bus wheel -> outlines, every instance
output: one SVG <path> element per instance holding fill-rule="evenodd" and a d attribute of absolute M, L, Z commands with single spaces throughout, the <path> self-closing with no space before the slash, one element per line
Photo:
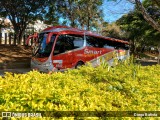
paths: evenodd
<path fill-rule="evenodd" d="M 81 61 L 79 61 L 76 65 L 75 67 L 76 69 L 85 64 Z"/>

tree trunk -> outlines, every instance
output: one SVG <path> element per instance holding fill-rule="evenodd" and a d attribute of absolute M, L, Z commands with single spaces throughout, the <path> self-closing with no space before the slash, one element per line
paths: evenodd
<path fill-rule="evenodd" d="M 16 40 L 18 45 L 20 45 L 22 41 L 23 36 L 25 31 L 25 29 L 20 30 L 14 29 L 16 36 Z"/>
<path fill-rule="evenodd" d="M 136 4 L 140 10 L 145 20 L 156 30 L 160 32 L 160 27 L 159 23 L 152 19 L 150 15 L 147 13 L 146 9 L 145 9 L 140 1 L 141 0 L 135 0 Z M 158 45 L 158 53 L 159 51 L 158 59 L 157 63 L 160 64 L 160 42 Z M 159 3 L 157 1 L 155 0 L 157 3 Z M 158 5 L 160 4 L 156 4 Z"/>
<path fill-rule="evenodd" d="M 74 19 L 73 15 L 74 16 L 73 14 L 71 17 L 71 25 L 72 27 L 76 27 Z"/>
<path fill-rule="evenodd" d="M 89 32 L 90 28 L 90 9 L 88 5 L 87 7 L 87 29 Z"/>
<path fill-rule="evenodd" d="M 160 64 L 160 44 L 159 42 L 158 48 L 158 52 L 159 52 L 158 56 L 158 60 L 157 63 Z"/>
<path fill-rule="evenodd" d="M 89 32 L 90 28 L 90 17 L 88 15 L 87 25 L 87 29 Z"/>
<path fill-rule="evenodd" d="M 134 40 L 130 40 L 131 46 L 131 54 L 135 56 L 136 50 L 135 44 L 135 40 L 133 39 Z"/>
<path fill-rule="evenodd" d="M 160 32 L 160 25 L 157 23 L 159 22 L 157 22 L 151 18 L 151 17 L 147 12 L 140 1 L 141 0 L 135 0 L 136 4 L 140 10 L 145 20 L 155 29 Z"/>
<path fill-rule="evenodd" d="M 24 34 L 24 30 L 21 30 L 19 34 L 18 43 L 20 45 L 21 45 L 23 36 Z"/>

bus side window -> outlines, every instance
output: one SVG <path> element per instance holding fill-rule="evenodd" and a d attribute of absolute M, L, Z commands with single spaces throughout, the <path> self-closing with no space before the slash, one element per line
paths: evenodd
<path fill-rule="evenodd" d="M 56 43 L 55 48 L 53 53 L 55 54 L 53 55 L 61 54 L 59 53 L 64 53 L 65 52 L 73 49 L 73 39 L 72 41 L 70 37 L 69 39 L 69 37 L 65 35 L 61 35 L 61 37 L 60 35 Z"/>
<path fill-rule="evenodd" d="M 73 40 L 74 48 L 74 49 L 83 47 L 84 41 L 85 40 L 81 37 L 74 37 L 74 42 Z"/>
<path fill-rule="evenodd" d="M 79 36 L 71 35 L 63 35 L 59 36 L 59 37 L 56 43 L 54 51 L 54 55 L 55 55 L 69 51 L 75 49 L 82 47 L 83 47 L 84 41 L 83 37 Z"/>
<path fill-rule="evenodd" d="M 115 46 L 114 42 L 113 42 L 109 40 L 105 40 L 105 43 L 104 48 L 114 49 L 115 47 Z"/>
<path fill-rule="evenodd" d="M 116 42 L 115 45 L 115 49 L 120 49 L 129 50 L 129 45 L 122 43 L 120 43 Z"/>
<path fill-rule="evenodd" d="M 83 37 L 79 36 L 71 35 L 66 35 L 66 40 L 67 50 L 71 50 L 83 47 L 84 41 Z"/>
<path fill-rule="evenodd" d="M 65 37 L 63 36 L 59 36 L 59 37 L 55 45 L 54 51 L 53 54 L 55 55 L 65 52 L 64 43 L 65 45 Z"/>
<path fill-rule="evenodd" d="M 98 43 L 98 39 L 97 41 L 96 38 L 88 36 L 86 36 L 87 47 L 88 46 L 95 47 L 99 47 Z"/>
<path fill-rule="evenodd" d="M 87 46 L 90 46 L 98 48 L 109 48 L 113 49 L 114 47 L 114 43 L 113 45 L 112 41 L 106 40 L 102 38 L 94 37 L 87 36 L 86 40 L 87 42 Z"/>
<path fill-rule="evenodd" d="M 125 44 L 124 47 L 125 50 L 129 50 L 129 48 L 130 50 L 129 45 Z"/>
<path fill-rule="evenodd" d="M 66 51 L 70 51 L 70 50 L 74 49 L 74 45 L 73 42 L 74 38 L 72 36 L 68 35 L 66 35 L 66 40 L 65 45 Z"/>
<path fill-rule="evenodd" d="M 107 41 L 103 39 L 98 39 L 99 43 L 99 48 L 106 48 L 107 45 L 108 47 Z"/>

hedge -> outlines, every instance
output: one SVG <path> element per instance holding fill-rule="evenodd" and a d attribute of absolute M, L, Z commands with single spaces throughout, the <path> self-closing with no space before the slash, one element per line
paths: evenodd
<path fill-rule="evenodd" d="M 160 65 L 146 66 L 142 66 L 138 64 L 134 64 L 130 62 L 124 62 L 113 67 L 111 67 L 106 64 L 102 64 L 94 69 L 91 65 L 81 67 L 78 69 L 70 70 L 63 72 L 57 72 L 49 74 L 43 73 L 36 71 L 32 71 L 25 74 L 20 74 L 6 73 L 4 77 L 0 77 L 0 111 L 32 111 L 30 112 L 39 111 L 102 111 L 160 111 Z M 134 117 L 129 117 L 121 116 L 123 117 L 117 117 L 116 119 L 127 119 L 131 119 Z M 104 119 L 114 119 L 111 117 L 104 116 L 97 118 Z M 159 119 L 156 117 L 145 117 L 145 119 Z M 63 119 L 74 119 L 75 115 L 74 117 L 63 117 Z M 86 116 L 85 120 L 93 117 L 94 116 Z M 139 117 L 135 117 L 134 119 L 140 119 Z M 49 119 L 51 118 L 43 117 Z"/>

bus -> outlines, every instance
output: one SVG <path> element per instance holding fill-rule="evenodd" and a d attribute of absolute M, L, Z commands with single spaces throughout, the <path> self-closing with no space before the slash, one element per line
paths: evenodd
<path fill-rule="evenodd" d="M 32 49 L 31 68 L 42 72 L 59 71 L 63 71 L 67 69 L 70 69 L 77 68 L 82 65 L 84 65 L 88 62 L 90 62 L 94 67 L 100 64 L 101 61 L 103 60 L 107 61 L 109 65 L 112 65 L 114 59 L 116 58 L 119 60 L 124 60 L 129 57 L 129 42 L 113 38 L 103 36 L 92 32 L 69 27 L 65 26 L 54 26 L 45 29 L 41 32 L 39 34 L 35 34 L 31 36 L 29 36 L 26 42 L 28 44 L 31 39 L 35 41 L 33 41 Z"/>

